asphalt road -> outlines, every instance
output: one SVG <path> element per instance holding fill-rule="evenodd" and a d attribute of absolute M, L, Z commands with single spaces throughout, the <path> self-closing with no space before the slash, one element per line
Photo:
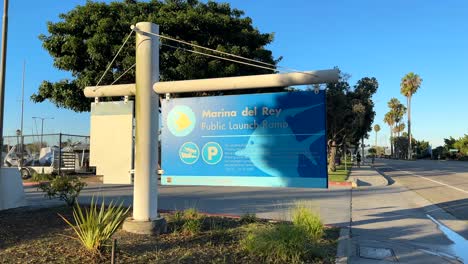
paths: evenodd
<path fill-rule="evenodd" d="M 336 226 L 348 226 L 350 219 L 350 207 L 351 191 L 350 187 L 333 186 L 328 189 L 282 188 L 238 187 L 203 186 L 158 186 L 158 208 L 164 210 L 183 210 L 189 208 L 195 208 L 205 213 L 235 215 L 239 216 L 248 213 L 255 213 L 258 217 L 279 220 L 290 220 L 290 208 L 299 203 L 320 214 L 324 223 Z M 133 201 L 133 185 L 106 185 L 99 183 L 88 183 L 87 187 L 81 192 L 79 199 L 80 203 L 89 203 L 92 197 L 103 198 L 107 201 L 121 201 L 126 205 L 131 205 Z M 25 193 L 28 204 L 32 206 L 43 206 L 63 204 L 62 201 L 44 199 L 44 194 L 35 187 L 25 187 Z"/>
<path fill-rule="evenodd" d="M 450 161 L 438 161 L 426 160 L 408 161 L 381 159 L 376 159 L 375 163 L 375 167 L 380 172 L 388 176 L 402 184 L 453 215 L 460 220 L 468 220 L 468 162 Z"/>

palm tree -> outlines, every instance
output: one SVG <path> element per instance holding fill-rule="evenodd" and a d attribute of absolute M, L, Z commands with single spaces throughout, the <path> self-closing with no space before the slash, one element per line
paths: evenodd
<path fill-rule="evenodd" d="M 397 135 L 399 137 L 401 132 L 403 132 L 405 128 L 405 124 L 403 123 L 397 125 L 395 125 L 394 130 L 394 131 Z"/>
<path fill-rule="evenodd" d="M 406 112 L 407 109 L 406 108 L 397 98 L 391 98 L 389 102 L 388 103 L 389 108 L 390 108 L 394 118 L 395 126 L 400 126 L 400 122 L 402 121 L 403 117 Z"/>
<path fill-rule="evenodd" d="M 396 109 L 401 103 L 398 99 L 393 97 L 393 98 L 390 99 L 388 103 L 387 103 L 389 108 L 392 109 Z"/>
<path fill-rule="evenodd" d="M 377 135 L 380 130 L 381 130 L 380 125 L 376 124 L 374 127 L 374 130 L 376 134 L 375 145 L 377 148 Z"/>
<path fill-rule="evenodd" d="M 408 127 L 408 158 L 411 158 L 411 152 L 412 148 L 411 143 L 411 99 L 412 95 L 416 93 L 420 86 L 422 82 L 422 80 L 419 75 L 415 74 L 411 72 L 407 74 L 402 78 L 400 88 L 401 86 L 401 94 L 402 94 L 407 97 L 407 105 L 408 113 L 407 111 Z"/>
<path fill-rule="evenodd" d="M 392 112 L 392 110 L 390 110 L 390 111 L 386 113 L 384 118 L 384 122 L 388 124 L 390 128 L 390 135 L 391 151 L 391 155 L 393 158 L 393 127 L 395 124 L 394 116 Z"/>

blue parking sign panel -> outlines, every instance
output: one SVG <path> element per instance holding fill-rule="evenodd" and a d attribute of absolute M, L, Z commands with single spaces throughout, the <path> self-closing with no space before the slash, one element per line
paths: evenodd
<path fill-rule="evenodd" d="M 325 91 L 319 93 L 304 91 L 260 94 L 200 97 L 192 98 L 177 98 L 162 101 L 162 109 L 163 123 L 161 141 L 162 168 L 164 171 L 160 181 L 165 185 L 194 185 L 237 186 L 327 188 L 326 133 L 326 114 Z"/>

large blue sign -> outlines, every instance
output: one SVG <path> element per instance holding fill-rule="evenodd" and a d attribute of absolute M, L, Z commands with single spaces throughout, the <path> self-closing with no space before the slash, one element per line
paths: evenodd
<path fill-rule="evenodd" d="M 259 186 L 280 187 L 327 187 L 326 138 L 326 108 L 324 91 L 318 92 L 293 92 L 188 98 L 178 98 L 163 101 L 162 108 L 163 124 L 161 141 L 162 147 L 162 168 L 164 172 L 161 179 L 162 184 L 175 185 Z"/>

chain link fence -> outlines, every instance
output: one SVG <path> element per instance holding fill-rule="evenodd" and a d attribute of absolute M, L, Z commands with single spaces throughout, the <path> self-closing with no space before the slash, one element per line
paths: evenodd
<path fill-rule="evenodd" d="M 35 172 L 38 173 L 57 174 L 68 173 L 85 173 L 87 174 L 95 172 L 95 168 L 89 166 L 89 136 L 62 134 L 57 134 L 29 135 L 4 136 L 3 140 L 2 157 L 3 167 L 20 167 L 23 178 L 26 178 Z"/>

